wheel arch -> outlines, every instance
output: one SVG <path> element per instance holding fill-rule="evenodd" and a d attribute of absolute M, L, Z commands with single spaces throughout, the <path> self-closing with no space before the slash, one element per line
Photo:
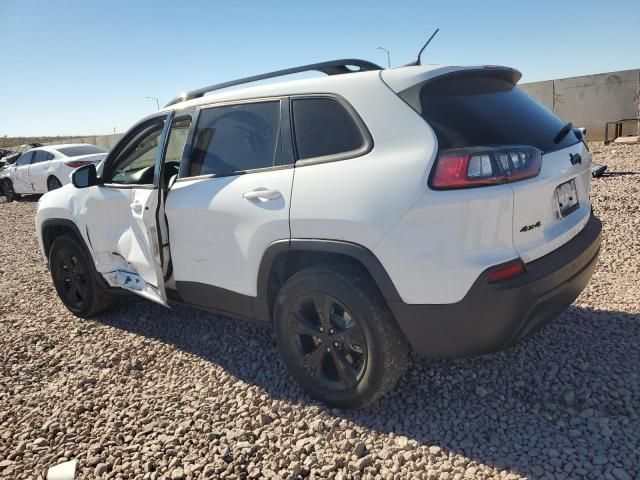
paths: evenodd
<path fill-rule="evenodd" d="M 314 265 L 329 263 L 346 263 L 357 266 L 369 277 L 387 302 L 400 300 L 400 296 L 388 273 L 373 252 L 361 245 L 355 243 L 337 240 L 315 239 L 292 239 L 277 241 L 271 244 L 264 253 L 258 273 L 257 298 L 254 307 L 254 314 L 257 319 L 271 322 L 273 309 L 278 291 L 287 279 L 301 269 Z"/>
<path fill-rule="evenodd" d="M 89 258 L 93 258 L 78 227 L 73 221 L 66 219 L 47 219 L 42 222 L 41 228 L 41 232 L 43 251 L 48 260 L 51 247 L 56 238 L 63 235 L 67 235 L 71 236 L 77 240 L 85 251 Z"/>
<path fill-rule="evenodd" d="M 48 171 L 47 173 L 46 184 L 48 190 L 48 187 L 50 179 L 54 178 L 62 185 L 63 185 L 62 182 L 56 174 L 52 171 Z"/>

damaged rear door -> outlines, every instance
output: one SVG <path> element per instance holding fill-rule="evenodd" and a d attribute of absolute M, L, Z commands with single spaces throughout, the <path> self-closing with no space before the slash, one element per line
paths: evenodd
<path fill-rule="evenodd" d="M 167 301 L 162 270 L 162 254 L 159 221 L 164 221 L 164 213 L 159 211 L 162 207 L 160 181 L 161 160 L 171 114 L 164 113 L 149 118 L 132 128 L 118 144 L 105 161 L 104 172 L 99 185 L 90 189 L 76 214 L 85 229 L 89 246 L 94 256 L 97 269 L 111 286 L 125 289 L 166 306 Z"/>

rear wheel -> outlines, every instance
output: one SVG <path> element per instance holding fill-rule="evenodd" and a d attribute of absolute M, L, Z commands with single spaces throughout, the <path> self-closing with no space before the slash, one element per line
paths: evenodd
<path fill-rule="evenodd" d="M 16 200 L 20 198 L 19 194 L 15 193 L 13 186 L 13 185 L 10 179 L 4 179 L 4 183 L 3 188 L 5 198 L 10 202 Z"/>
<path fill-rule="evenodd" d="M 319 266 L 302 270 L 291 277 L 283 286 L 278 296 L 274 312 L 275 330 L 279 350 L 284 362 L 297 382 L 313 396 L 331 405 L 343 408 L 360 408 L 371 404 L 395 385 L 406 369 L 408 361 L 408 347 L 405 339 L 379 293 L 368 277 L 360 269 L 341 266 Z"/>
<path fill-rule="evenodd" d="M 59 296 L 66 308 L 79 317 L 87 318 L 109 308 L 114 303 L 114 296 L 105 288 L 100 285 L 92 260 L 87 255 L 84 250 L 75 239 L 69 236 L 60 236 L 54 241 L 50 251 L 49 260 L 49 267 L 54 285 Z"/>
<path fill-rule="evenodd" d="M 54 176 L 52 176 L 48 178 L 47 183 L 47 187 L 48 191 L 51 191 L 59 188 L 63 186 L 62 185 L 60 181 Z"/>

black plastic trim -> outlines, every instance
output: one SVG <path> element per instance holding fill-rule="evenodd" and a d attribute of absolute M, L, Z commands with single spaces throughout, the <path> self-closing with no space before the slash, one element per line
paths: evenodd
<path fill-rule="evenodd" d="M 364 266 L 374 280 L 384 298 L 388 301 L 400 301 L 401 298 L 390 277 L 374 253 L 362 245 L 338 240 L 316 239 L 293 239 L 276 241 L 267 248 L 262 259 L 258 274 L 257 296 L 254 301 L 254 314 L 259 320 L 271 321 L 271 312 L 268 293 L 270 275 L 274 262 L 279 255 L 291 252 L 313 252 L 332 253 L 344 255 L 354 259 Z"/>
<path fill-rule="evenodd" d="M 62 227 L 71 229 L 77 237 L 79 242 L 89 259 L 93 262 L 92 248 L 88 246 L 77 225 L 73 221 L 66 219 L 60 219 L 54 218 L 44 220 L 41 225 L 41 233 L 44 252 L 48 260 L 51 246 L 53 242 L 49 243 L 45 237 L 46 230 L 51 227 Z M 103 288 L 111 288 L 99 273 L 97 276 L 98 281 Z"/>
<path fill-rule="evenodd" d="M 407 304 L 401 301 L 388 301 L 389 305 L 399 325 L 415 352 L 428 358 L 461 357 L 492 352 L 510 347 L 536 331 L 557 316 L 573 302 L 588 283 L 594 271 L 600 249 L 602 224 L 593 214 L 582 231 L 568 242 L 554 251 L 534 261 L 527 263 L 525 272 L 511 279 L 489 284 L 488 276 L 493 267 L 482 273 L 461 301 L 453 304 L 431 305 Z"/>
<path fill-rule="evenodd" d="M 170 101 L 165 108 L 177 103 L 204 96 L 205 93 L 230 87 L 243 84 L 256 82 L 262 80 L 284 76 L 310 71 L 318 71 L 330 75 L 351 73 L 375 70 L 380 70 L 383 68 L 369 61 L 357 59 L 342 59 L 317 63 L 296 67 L 289 68 L 252 76 L 212 85 L 181 94 Z M 349 66 L 357 67 L 357 70 L 348 69 Z"/>
<path fill-rule="evenodd" d="M 317 252 L 341 254 L 350 257 L 362 264 L 370 274 L 384 297 L 388 301 L 400 301 L 400 296 L 386 271 L 380 262 L 370 250 L 363 246 L 353 243 L 335 240 L 315 239 L 283 239 L 272 243 L 265 251 L 259 269 L 257 281 L 257 296 L 249 296 L 211 285 L 196 282 L 176 281 L 176 287 L 177 295 L 171 299 L 207 310 L 260 321 L 270 323 L 272 319 L 271 307 L 269 301 L 269 280 L 275 260 L 281 254 L 286 254 L 292 252 Z"/>
<path fill-rule="evenodd" d="M 249 318 L 254 318 L 253 307 L 254 297 L 245 295 L 229 290 L 211 285 L 196 282 L 182 281 L 175 281 L 176 289 L 179 295 L 180 301 L 212 311 Z"/>

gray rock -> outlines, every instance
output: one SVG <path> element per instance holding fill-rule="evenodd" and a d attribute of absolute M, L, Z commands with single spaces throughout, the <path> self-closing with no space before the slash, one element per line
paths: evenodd
<path fill-rule="evenodd" d="M 592 463 L 595 465 L 604 465 L 608 463 L 608 458 L 604 455 L 600 454 L 595 456 L 592 458 Z"/>
<path fill-rule="evenodd" d="M 617 467 L 612 469 L 611 473 L 616 480 L 632 480 L 632 478 L 630 474 L 629 474 L 624 470 L 621 468 Z"/>
<path fill-rule="evenodd" d="M 367 452 L 366 445 L 362 442 L 358 442 L 355 446 L 353 450 L 353 453 L 356 457 L 361 458 L 365 456 Z"/>
<path fill-rule="evenodd" d="M 94 468 L 94 473 L 97 477 L 101 477 L 102 475 L 106 473 L 110 470 L 110 466 L 108 464 L 104 463 L 100 463 Z"/>

